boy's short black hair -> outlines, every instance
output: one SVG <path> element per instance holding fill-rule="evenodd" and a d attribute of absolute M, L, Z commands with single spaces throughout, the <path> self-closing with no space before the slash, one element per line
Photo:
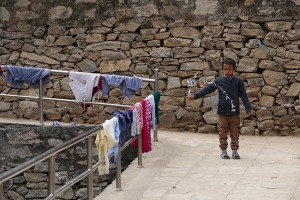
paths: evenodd
<path fill-rule="evenodd" d="M 236 66 L 236 63 L 233 59 L 229 58 L 226 58 L 225 60 L 224 58 L 223 65 L 226 64 L 232 65 L 235 70 Z"/>

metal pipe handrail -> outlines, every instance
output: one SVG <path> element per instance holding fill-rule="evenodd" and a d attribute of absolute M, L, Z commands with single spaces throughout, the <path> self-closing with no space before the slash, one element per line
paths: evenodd
<path fill-rule="evenodd" d="M 68 74 L 72 71 L 70 70 L 71 71 L 63 70 L 56 70 L 50 69 L 50 72 L 55 74 L 59 74 L 70 75 Z M 141 81 L 147 82 L 151 82 L 155 83 L 155 79 L 146 78 L 135 76 L 141 79 L 143 80 Z M 5 68 L 5 65 L 0 65 L 1 68 Z M 84 73 L 89 73 L 87 72 L 81 72 Z M 76 72 L 75 70 L 74 72 Z"/>
<path fill-rule="evenodd" d="M 97 105 L 110 106 L 121 107 L 128 108 L 132 107 L 131 105 L 115 104 L 110 103 L 94 102 L 80 102 L 82 103 L 92 105 Z M 40 97 L 29 96 L 21 95 L 6 94 L 0 93 L 0 96 L 7 97 L 15 97 L 21 99 L 25 99 L 40 100 Z M 65 99 L 53 98 L 46 97 L 42 97 L 42 100 L 55 101 L 60 101 L 64 102 L 77 103 L 76 100 Z"/>
<path fill-rule="evenodd" d="M 97 134 L 97 131 L 103 129 L 102 125 L 100 125 L 90 130 L 71 139 L 62 144 L 59 145 L 39 155 L 32 159 L 25 162 L 26 163 L 21 164 L 14 168 L 8 171 L 1 174 L 0 175 L 0 184 L 21 173 L 32 167 L 38 163 L 39 163 L 64 150 L 73 145 L 78 143 L 87 138 L 93 136 Z"/>

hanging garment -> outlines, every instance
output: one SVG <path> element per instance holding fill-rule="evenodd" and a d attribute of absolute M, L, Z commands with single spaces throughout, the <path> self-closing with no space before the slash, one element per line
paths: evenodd
<path fill-rule="evenodd" d="M 82 102 L 90 102 L 92 101 L 93 93 L 93 89 L 99 84 L 99 80 L 100 76 L 99 74 L 86 73 L 82 72 L 78 72 L 70 71 L 69 76 L 69 77 L 72 81 L 69 84 L 75 96 L 76 101 L 77 103 Z"/>
<path fill-rule="evenodd" d="M 102 90 L 102 77 L 100 73 L 99 78 L 99 80 L 97 86 L 93 87 L 92 94 L 92 101 L 95 101 L 95 96 L 94 96 L 98 91 Z M 87 104 L 81 104 L 81 107 L 85 110 L 91 106 L 93 105 Z"/>
<path fill-rule="evenodd" d="M 98 170 L 100 175 L 107 174 L 109 173 L 109 162 L 108 151 L 114 146 L 116 142 L 115 137 L 115 132 L 116 124 L 114 120 L 107 120 L 102 124 L 101 124 L 103 127 L 103 129 L 99 131 L 96 137 L 95 143 L 98 151 L 98 155 L 99 161 L 102 163 L 98 166 Z"/>
<path fill-rule="evenodd" d="M 152 125 L 153 130 L 155 130 L 156 125 L 155 118 L 156 120 L 155 113 L 155 104 L 154 97 L 152 94 L 146 97 L 146 98 L 150 103 L 152 107 L 152 115 L 151 119 Z"/>
<path fill-rule="evenodd" d="M 9 83 L 15 87 L 20 88 L 22 88 L 25 82 L 29 83 L 32 87 L 36 88 L 39 87 L 39 80 L 42 79 L 42 85 L 50 83 L 50 76 L 49 78 L 50 71 L 49 69 L 45 69 L 30 67 L 20 67 L 8 65 L 5 65 L 7 72 L 4 80 L 8 83 Z"/>
<path fill-rule="evenodd" d="M 128 110 L 122 111 L 118 109 L 114 109 L 113 114 L 116 117 L 118 117 L 120 133 L 119 142 L 122 146 L 126 141 L 127 137 L 129 134 L 131 126 L 132 120 L 132 114 L 133 116 L 132 110 L 126 109 Z"/>
<path fill-rule="evenodd" d="M 122 93 L 124 97 L 132 97 L 132 94 L 139 90 L 141 88 L 142 80 L 141 78 L 135 76 L 133 77 L 126 76 L 112 75 L 103 75 L 102 92 L 103 96 L 108 96 L 109 91 L 109 87 L 113 85 L 119 86 L 121 89 Z"/>
<path fill-rule="evenodd" d="M 142 130 L 143 126 L 143 117 L 142 104 L 138 102 L 137 103 L 136 102 L 132 108 L 133 113 L 131 129 L 131 136 L 134 137 L 140 134 Z"/>
<path fill-rule="evenodd" d="M 142 139 L 142 153 L 144 153 L 148 152 L 152 150 L 151 135 L 151 124 L 152 112 L 152 108 L 151 103 L 146 99 L 144 99 L 139 102 L 142 104 L 143 112 L 143 120 Z M 138 141 L 137 139 L 133 141 L 132 144 L 134 147 L 138 147 Z"/>
<path fill-rule="evenodd" d="M 154 95 L 155 106 L 155 110 L 156 124 L 159 124 L 159 107 L 160 97 L 160 93 L 158 92 L 152 92 L 153 97 Z"/>
<path fill-rule="evenodd" d="M 115 143 L 113 147 L 108 151 L 108 155 L 114 154 L 114 167 L 116 167 L 118 155 L 118 148 L 120 133 L 118 118 L 117 117 L 113 117 L 111 120 L 113 124 L 114 128 L 115 127 L 114 131 Z"/>

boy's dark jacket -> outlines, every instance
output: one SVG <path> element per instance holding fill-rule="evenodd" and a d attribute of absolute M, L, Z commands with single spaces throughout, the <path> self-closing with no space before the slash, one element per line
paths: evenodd
<path fill-rule="evenodd" d="M 247 96 L 245 88 L 244 83 L 242 80 L 235 76 L 228 78 L 224 76 L 225 77 L 220 77 L 215 80 L 215 81 L 204 88 L 198 92 L 194 95 L 194 99 L 197 99 L 206 95 L 213 92 L 218 89 L 219 91 L 219 100 L 218 105 L 217 114 L 222 115 L 240 115 L 239 98 L 240 97 L 244 104 L 247 113 L 251 111 L 251 106 Z M 236 106 L 234 112 L 231 105 L 231 100 L 233 100 L 233 105 Z M 228 96 L 229 98 L 226 97 Z"/>

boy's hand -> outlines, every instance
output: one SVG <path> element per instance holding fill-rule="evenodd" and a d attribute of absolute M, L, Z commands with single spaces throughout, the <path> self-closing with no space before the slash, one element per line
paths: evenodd
<path fill-rule="evenodd" d="M 246 118 L 251 117 L 251 112 L 246 112 Z"/>
<path fill-rule="evenodd" d="M 186 96 L 186 99 L 191 100 L 195 99 L 194 98 L 193 96 Z"/>

